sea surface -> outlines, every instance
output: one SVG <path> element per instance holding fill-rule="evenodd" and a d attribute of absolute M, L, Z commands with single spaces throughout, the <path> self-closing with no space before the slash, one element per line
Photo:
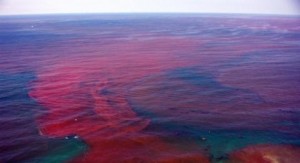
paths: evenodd
<path fill-rule="evenodd" d="M 119 14 L 95 15 L 58 15 L 0 16 L 0 162 L 77 162 L 98 163 L 123 162 L 163 162 L 262 163 L 267 162 L 298 163 L 300 159 L 300 17 L 253 15 L 208 15 L 186 14 Z"/>

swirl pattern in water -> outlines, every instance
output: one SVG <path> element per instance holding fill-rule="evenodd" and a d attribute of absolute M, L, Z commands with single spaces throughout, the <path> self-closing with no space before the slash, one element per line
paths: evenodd
<path fill-rule="evenodd" d="M 300 160 L 300 45 L 300 19 L 295 17 L 186 15 L 64 15 L 60 16 L 42 16 L 0 17 L 0 139 L 0 162 L 204 162 L 231 162 L 235 163 L 272 162 L 295 163 Z"/>

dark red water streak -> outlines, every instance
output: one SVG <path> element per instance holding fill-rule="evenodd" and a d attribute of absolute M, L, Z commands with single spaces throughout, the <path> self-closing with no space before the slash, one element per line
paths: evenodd
<path fill-rule="evenodd" d="M 276 162 L 283 163 L 295 163 L 299 162 L 300 156 L 299 157 L 300 149 L 300 148 L 288 145 L 253 145 L 232 153 L 230 156 L 230 160 L 234 163 L 240 163 L 238 162 L 247 163 L 254 163 L 252 162 L 261 163 L 278 163 Z"/>

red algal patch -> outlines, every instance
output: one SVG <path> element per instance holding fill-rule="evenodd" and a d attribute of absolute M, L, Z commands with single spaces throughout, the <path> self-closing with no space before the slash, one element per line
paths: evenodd
<path fill-rule="evenodd" d="M 189 52 L 194 49 L 190 47 L 194 42 L 183 39 L 176 39 L 166 38 L 153 41 L 149 41 L 149 43 L 129 42 L 121 44 L 108 45 L 104 47 L 94 47 L 96 51 L 104 53 L 105 57 L 100 54 L 90 54 L 86 56 L 76 57 L 72 58 L 64 57 L 58 62 L 49 65 L 38 71 L 37 80 L 33 83 L 30 95 L 47 108 L 47 113 L 37 119 L 41 133 L 47 136 L 58 137 L 62 137 L 75 134 L 85 141 L 90 147 L 88 152 L 75 160 L 75 162 L 136 162 L 137 160 L 169 162 L 189 160 L 208 162 L 208 159 L 198 147 L 194 147 L 189 150 L 182 150 L 164 141 L 157 136 L 146 134 L 141 131 L 148 126 L 150 120 L 138 116 L 129 105 L 125 97 L 125 86 L 129 84 L 133 81 L 144 77 L 152 73 L 158 73 L 158 72 L 187 64 L 175 58 L 171 59 L 174 52 Z M 102 93 L 108 90 L 114 92 L 110 93 Z"/>
<path fill-rule="evenodd" d="M 234 163 L 298 163 L 300 159 L 300 148 L 290 145 L 252 145 L 254 146 L 249 146 L 240 150 L 236 151 L 231 154 L 230 155 L 230 161 Z"/>

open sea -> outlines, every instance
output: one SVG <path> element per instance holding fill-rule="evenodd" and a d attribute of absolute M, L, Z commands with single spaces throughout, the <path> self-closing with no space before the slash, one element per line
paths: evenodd
<path fill-rule="evenodd" d="M 300 159 L 300 17 L 253 15 L 217 15 L 175 14 L 114 14 L 100 15 L 64 15 L 0 16 L 0 163 L 20 162 L 31 163 L 57 163 L 61 162 L 84 163 L 156 162 L 161 163 L 193 162 L 202 163 L 299 163 Z"/>

